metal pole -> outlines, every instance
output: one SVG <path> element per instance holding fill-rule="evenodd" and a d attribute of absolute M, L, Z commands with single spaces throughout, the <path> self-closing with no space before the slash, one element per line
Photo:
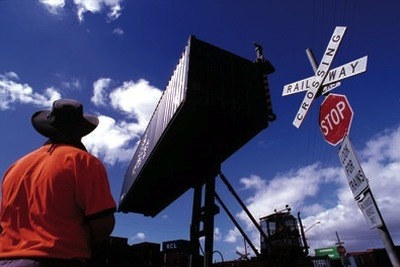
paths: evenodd
<path fill-rule="evenodd" d="M 317 62 L 313 53 L 311 49 L 309 47 L 307 50 L 306 48 L 306 53 L 311 64 L 313 71 L 316 72 L 318 68 Z"/>
<path fill-rule="evenodd" d="M 263 238 L 268 239 L 267 235 L 266 234 L 262 229 L 260 225 L 254 218 L 243 202 L 240 198 L 238 194 L 237 194 L 232 186 L 226 178 L 221 172 L 220 174 L 219 174 L 223 182 L 224 182 L 228 189 L 238 202 L 242 208 L 246 213 L 249 218 L 260 233 L 260 234 Z"/>
<path fill-rule="evenodd" d="M 337 239 L 338 242 L 336 244 L 340 246 L 344 244 L 345 243 L 340 240 L 340 239 L 337 231 L 335 231 Z"/>
<path fill-rule="evenodd" d="M 339 86 L 340 84 L 340 82 L 335 82 L 337 83 L 332 83 L 332 84 L 321 87 L 316 94 L 316 98 L 320 96 L 322 93 L 325 97 L 326 96 L 328 95 L 330 90 Z M 307 47 L 306 52 L 311 65 L 314 72 L 316 72 L 318 68 L 318 64 L 312 51 L 309 47 L 308 49 Z"/>
<path fill-rule="evenodd" d="M 301 218 L 300 217 L 300 212 L 298 212 L 298 222 L 300 226 L 300 230 L 302 238 L 304 248 L 303 251 L 306 256 L 309 254 L 309 247 L 307 243 L 307 239 L 306 238 L 304 229 Z M 310 229 L 309 227 L 308 231 Z"/>
<path fill-rule="evenodd" d="M 200 248 L 199 240 L 200 232 L 201 210 L 202 187 L 202 185 L 201 185 L 194 188 L 193 205 L 192 214 L 192 218 L 190 230 L 190 240 L 191 252 L 189 260 L 189 267 L 198 267 L 200 262 L 200 256 L 199 252 Z"/>
<path fill-rule="evenodd" d="M 213 248 L 214 234 L 214 216 L 216 211 L 215 208 L 214 195 L 215 197 L 215 177 L 211 177 L 206 181 L 205 204 L 205 208 L 203 216 L 204 216 L 204 226 L 205 244 L 204 267 L 211 267 L 212 265 Z"/>
<path fill-rule="evenodd" d="M 217 200 L 227 214 L 228 216 L 231 220 L 242 235 L 252 249 L 254 253 L 255 253 L 257 257 L 260 257 L 260 254 L 250 239 L 246 234 L 242 228 L 238 223 L 232 214 L 222 200 L 216 192 L 215 195 L 215 196 Z"/>
<path fill-rule="evenodd" d="M 391 262 L 394 267 L 398 267 L 400 266 L 400 262 L 397 254 L 395 250 L 395 247 L 387 228 L 385 224 L 381 227 L 377 228 L 389 257 Z"/>
<path fill-rule="evenodd" d="M 383 242 L 388 255 L 393 267 L 400 267 L 400 261 L 396 251 L 394 243 L 391 237 L 380 211 L 378 206 L 377 205 L 374 197 L 371 190 L 370 191 L 371 198 L 373 202 L 377 209 L 378 214 L 382 222 L 382 226 L 381 226 L 377 228 L 378 232 L 380 235 Z"/>

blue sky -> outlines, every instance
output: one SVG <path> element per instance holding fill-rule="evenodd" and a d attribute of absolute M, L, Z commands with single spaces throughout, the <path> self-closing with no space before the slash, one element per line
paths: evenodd
<path fill-rule="evenodd" d="M 3 173 L 14 160 L 43 143 L 45 139 L 35 132 L 30 123 L 30 116 L 36 110 L 50 108 L 52 101 L 61 97 L 80 99 L 88 113 L 98 114 L 101 125 L 83 141 L 88 148 L 106 164 L 114 198 L 118 201 L 125 172 L 138 142 L 161 95 L 166 86 L 190 35 L 251 60 L 255 59 L 253 41 L 264 47 L 264 55 L 277 69 L 269 77 L 274 111 L 278 118 L 267 128 L 240 149 L 222 164 L 222 170 L 257 219 L 288 203 L 296 214 L 300 210 L 306 229 L 321 221 L 306 233 L 311 249 L 335 245 L 337 231 L 349 252 L 384 246 L 376 230 L 370 230 L 355 202 L 337 156 L 338 146 L 334 147 L 325 142 L 318 126 L 318 113 L 323 97 L 316 99 L 301 127 L 297 129 L 291 124 L 304 96 L 304 92 L 282 97 L 283 86 L 311 76 L 313 71 L 305 52 L 310 47 L 319 62 L 336 26 L 346 26 L 347 30 L 332 65 L 333 68 L 368 55 L 367 72 L 344 80 L 341 85 L 331 92 L 346 95 L 354 112 L 350 135 L 352 142 L 390 232 L 396 244 L 400 243 L 400 221 L 396 211 L 400 201 L 397 196 L 400 185 L 400 83 L 398 75 L 400 68 L 400 2 L 393 0 L 384 1 L 288 1 L 284 2 L 207 0 L 196 2 L 183 1 L 61 0 L 21 1 L 1 0 L 0 5 L 0 119 L 2 126 L 0 168 Z M 117 214 L 117 223 L 113 235 L 128 238 L 130 244 L 145 242 L 160 242 L 178 239 L 189 239 L 192 191 L 188 192 L 152 219 L 139 214 Z M 221 251 L 225 259 L 236 258 L 235 250 L 243 251 L 243 240 L 222 209 L 215 219 L 215 249 Z M 221 183 L 217 180 L 217 191 L 258 246 L 258 236 L 239 207 Z"/>

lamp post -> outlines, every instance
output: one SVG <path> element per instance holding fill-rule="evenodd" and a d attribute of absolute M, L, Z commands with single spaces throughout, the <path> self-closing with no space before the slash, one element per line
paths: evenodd
<path fill-rule="evenodd" d="M 308 232 L 308 231 L 318 224 L 322 223 L 318 220 L 317 221 L 304 231 L 304 233 Z"/>

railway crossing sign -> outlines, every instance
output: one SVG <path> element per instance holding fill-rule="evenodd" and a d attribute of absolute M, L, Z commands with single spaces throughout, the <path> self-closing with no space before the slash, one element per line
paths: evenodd
<path fill-rule="evenodd" d="M 330 144 L 335 146 L 342 141 L 345 135 L 349 133 L 354 113 L 345 95 L 333 94 L 329 94 L 322 103 L 320 108 L 319 117 L 319 125 L 325 140 Z"/>
<path fill-rule="evenodd" d="M 336 27 L 322 59 L 318 67 L 312 80 L 310 88 L 307 91 L 303 101 L 293 122 L 293 125 L 298 128 L 300 127 L 314 99 L 322 85 L 329 71 L 331 64 L 336 53 L 340 43 L 346 30 L 346 27 Z"/>
<path fill-rule="evenodd" d="M 317 69 L 314 66 L 315 74 L 314 76 L 284 86 L 282 96 L 288 95 L 304 91 L 306 91 L 304 99 L 294 119 L 293 124 L 295 127 L 299 128 L 304 120 L 313 101 L 316 97 L 320 95 L 319 93 L 325 94 L 337 87 L 340 80 L 365 72 L 367 63 L 367 56 L 361 58 L 331 70 L 329 69 L 341 41 L 346 30 L 346 27 L 341 26 L 336 27 L 321 61 Z"/>
<path fill-rule="evenodd" d="M 358 59 L 341 66 L 334 69 L 330 70 L 327 76 L 322 85 L 323 86 L 331 85 L 336 83 L 343 79 L 365 72 L 366 70 L 368 55 Z M 282 96 L 293 94 L 305 91 L 310 89 L 313 77 L 309 77 L 300 81 L 295 82 L 284 86 Z M 330 91 L 326 86 L 321 94 L 324 94 Z"/>

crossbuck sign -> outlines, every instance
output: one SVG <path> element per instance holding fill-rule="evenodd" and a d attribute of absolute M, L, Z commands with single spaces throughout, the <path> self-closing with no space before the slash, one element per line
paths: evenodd
<path fill-rule="evenodd" d="M 332 36 L 322 59 L 316 71 L 314 76 L 294 83 L 289 84 L 284 86 L 282 95 L 284 96 L 302 91 L 306 91 L 304 99 L 294 119 L 293 124 L 295 127 L 299 128 L 304 120 L 308 112 L 313 101 L 320 91 L 321 87 L 325 86 L 322 93 L 325 93 L 337 87 L 326 87 L 326 85 L 333 84 L 341 80 L 366 71 L 367 58 L 366 56 L 334 69 L 330 71 L 330 67 L 345 33 L 347 27 L 340 26 L 335 28 L 334 32 Z"/>

